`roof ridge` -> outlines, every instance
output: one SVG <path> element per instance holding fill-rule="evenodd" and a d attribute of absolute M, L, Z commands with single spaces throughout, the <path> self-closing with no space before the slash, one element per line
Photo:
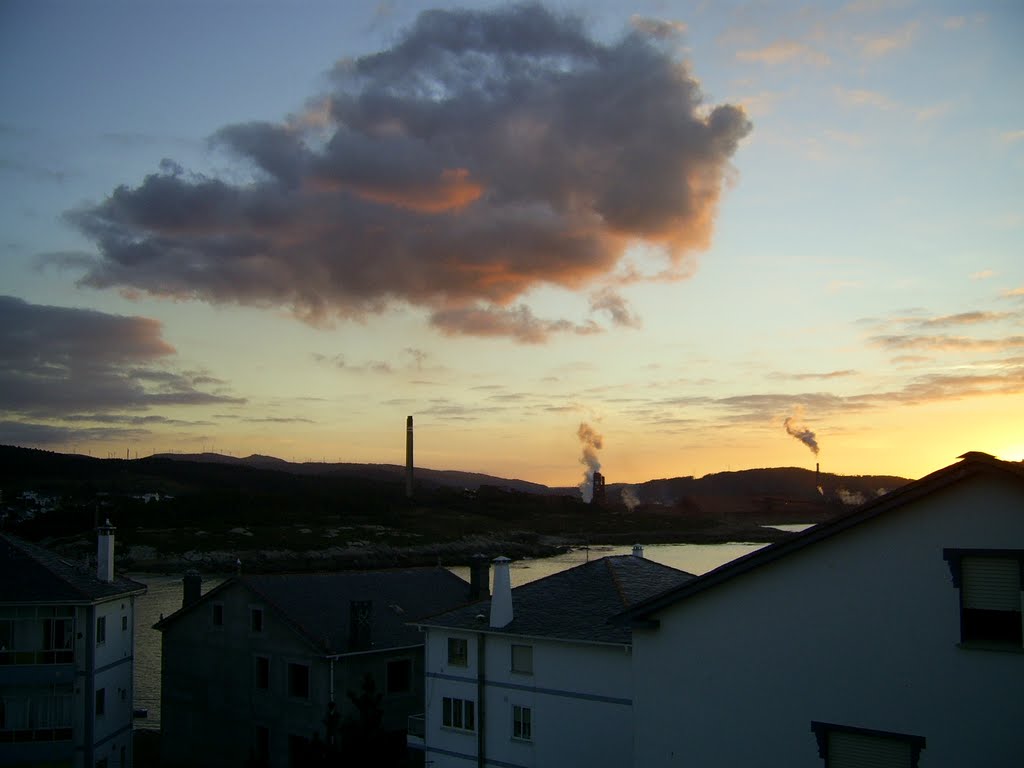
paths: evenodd
<path fill-rule="evenodd" d="M 611 578 L 612 582 L 623 608 L 628 608 L 630 604 L 626 596 L 616 570 L 612 566 L 610 556 L 602 559 Z"/>

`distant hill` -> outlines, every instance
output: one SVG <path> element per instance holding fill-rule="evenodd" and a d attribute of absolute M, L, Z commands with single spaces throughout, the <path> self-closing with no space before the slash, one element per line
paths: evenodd
<path fill-rule="evenodd" d="M 303 475 L 320 476 L 355 477 L 405 483 L 405 469 L 404 465 L 311 462 L 293 463 L 274 457 L 256 454 L 243 458 L 239 458 L 213 453 L 187 454 L 165 454 L 157 454 L 152 458 L 191 462 L 206 462 L 275 470 Z M 427 486 L 441 486 L 475 490 L 482 486 L 497 486 L 526 493 L 545 494 L 554 492 L 548 486 L 517 479 L 501 478 L 485 474 L 448 470 L 438 470 L 415 467 L 415 483 Z"/>
<path fill-rule="evenodd" d="M 403 465 L 311 462 L 296 463 L 270 456 L 256 454 L 242 458 L 213 453 L 180 454 L 164 453 L 138 459 L 105 459 L 10 446 L 0 446 L 0 482 L 7 486 L 37 490 L 72 486 L 83 482 L 102 490 L 142 493 L 155 492 L 173 493 L 209 485 L 240 484 L 252 487 L 290 486 L 278 473 L 293 476 L 404 485 L 405 469 Z M 814 472 L 803 468 L 786 467 L 741 470 L 709 474 L 697 479 L 691 476 L 650 480 L 635 484 L 613 483 L 607 486 L 606 497 L 610 506 L 638 504 L 673 506 L 686 499 L 754 497 L 813 502 L 835 498 L 848 505 L 862 502 L 907 483 L 909 479 L 888 475 L 849 476 Z M 579 496 L 577 487 L 552 487 L 519 479 L 502 478 L 481 473 L 415 467 L 415 480 L 418 488 L 447 488 L 473 491 L 496 488 L 537 495 Z"/>
<path fill-rule="evenodd" d="M 890 476 L 846 477 L 793 468 L 758 469 L 607 486 L 604 503 L 584 504 L 578 488 L 558 488 L 477 473 L 416 468 L 414 498 L 406 497 L 404 466 L 380 464 L 292 462 L 261 455 L 239 458 L 214 454 L 168 454 L 137 459 L 102 459 L 0 445 L 0 528 L 31 539 L 56 541 L 72 556 L 83 557 L 95 550 L 91 532 L 106 518 L 117 527 L 120 550 L 139 568 L 176 569 L 195 566 L 217 571 L 243 559 L 248 569 L 297 570 L 430 564 L 443 557 L 446 562 L 468 562 L 474 554 L 542 557 L 577 543 L 772 541 L 790 535 L 772 526 L 825 521 L 907 480 Z"/>

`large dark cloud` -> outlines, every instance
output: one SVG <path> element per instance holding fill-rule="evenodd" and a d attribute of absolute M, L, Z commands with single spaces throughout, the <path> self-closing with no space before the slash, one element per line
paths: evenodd
<path fill-rule="evenodd" d="M 220 383 L 204 375 L 174 371 L 163 365 L 163 361 L 173 355 L 174 349 L 163 340 L 161 324 L 149 318 L 112 315 L 98 311 L 31 304 L 19 298 L 0 295 L 0 415 L 42 418 L 67 418 L 88 414 L 88 420 L 95 420 L 105 412 L 127 409 L 143 410 L 156 407 L 241 402 L 238 398 L 202 389 L 206 385 Z"/>
<path fill-rule="evenodd" d="M 69 213 L 70 219 L 97 244 L 98 254 L 86 267 L 83 283 L 96 287 L 119 287 L 210 302 L 287 307 L 309 323 L 364 315 L 400 302 L 428 309 L 433 324 L 446 333 L 501 334 L 537 342 L 552 332 L 591 329 L 592 319 L 535 319 L 522 301 L 531 289 L 544 285 L 603 290 L 630 242 L 659 245 L 668 263 L 658 273 L 679 275 L 689 253 L 708 244 L 726 165 L 750 125 L 741 109 L 728 105 L 705 108 L 699 86 L 678 58 L 670 25 L 643 23 L 611 45 L 591 39 L 578 18 L 556 15 L 538 4 L 487 11 L 425 11 L 391 49 L 336 65 L 331 88 L 305 115 L 280 122 L 228 125 L 213 137 L 250 170 L 246 183 L 189 175 L 170 161 L 135 187 L 121 186 L 101 203 Z M 637 324 L 622 300 L 600 292 L 591 309 L 610 313 L 613 323 Z"/>

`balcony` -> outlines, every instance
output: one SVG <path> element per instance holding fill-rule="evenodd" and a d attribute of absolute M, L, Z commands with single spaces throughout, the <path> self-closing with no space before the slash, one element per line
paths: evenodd
<path fill-rule="evenodd" d="M 407 747 L 421 750 L 425 748 L 425 714 L 409 715 L 407 727 Z"/>
<path fill-rule="evenodd" d="M 36 650 L 26 650 L 14 651 L 0 650 L 0 666 L 13 665 L 40 665 L 69 664 L 74 663 L 74 651 L 69 649 L 38 649 Z"/>

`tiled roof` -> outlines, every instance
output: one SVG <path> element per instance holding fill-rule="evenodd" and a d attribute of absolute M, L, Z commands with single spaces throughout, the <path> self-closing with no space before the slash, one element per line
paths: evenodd
<path fill-rule="evenodd" d="M 0 535 L 0 603 L 90 603 L 122 595 L 145 592 L 145 585 L 124 577 L 117 577 L 110 583 L 98 579 L 95 570 L 65 559 L 51 551 L 9 535 Z"/>
<path fill-rule="evenodd" d="M 266 603 L 285 622 L 303 636 L 325 656 L 358 651 L 373 651 L 420 645 L 423 641 L 422 634 L 409 621 L 463 604 L 468 600 L 469 584 L 444 568 L 409 568 L 370 571 L 347 571 L 330 573 L 245 575 L 230 579 L 204 595 L 199 601 L 167 617 L 155 626 L 161 630 L 212 596 L 236 585 L 248 589 Z M 350 645 L 350 605 L 352 601 L 368 601 L 372 602 L 371 643 L 369 648 L 355 648 Z"/>
<path fill-rule="evenodd" d="M 960 456 L 961 461 L 941 469 L 875 499 L 834 520 L 814 526 L 786 539 L 729 562 L 685 584 L 651 597 L 624 611 L 614 619 L 615 623 L 645 622 L 651 619 L 660 611 L 692 595 L 706 590 L 800 551 L 807 547 L 883 515 L 897 513 L 909 504 L 971 476 L 992 475 L 1006 477 L 1017 483 L 1024 483 L 1024 462 L 1003 461 L 985 453 L 971 451 Z"/>
<path fill-rule="evenodd" d="M 513 621 L 501 629 L 489 628 L 490 599 L 486 599 L 422 621 L 422 625 L 576 641 L 631 644 L 631 629 L 627 626 L 609 624 L 608 619 L 640 601 L 693 579 L 693 575 L 637 556 L 624 555 L 604 557 L 512 589 Z"/>

